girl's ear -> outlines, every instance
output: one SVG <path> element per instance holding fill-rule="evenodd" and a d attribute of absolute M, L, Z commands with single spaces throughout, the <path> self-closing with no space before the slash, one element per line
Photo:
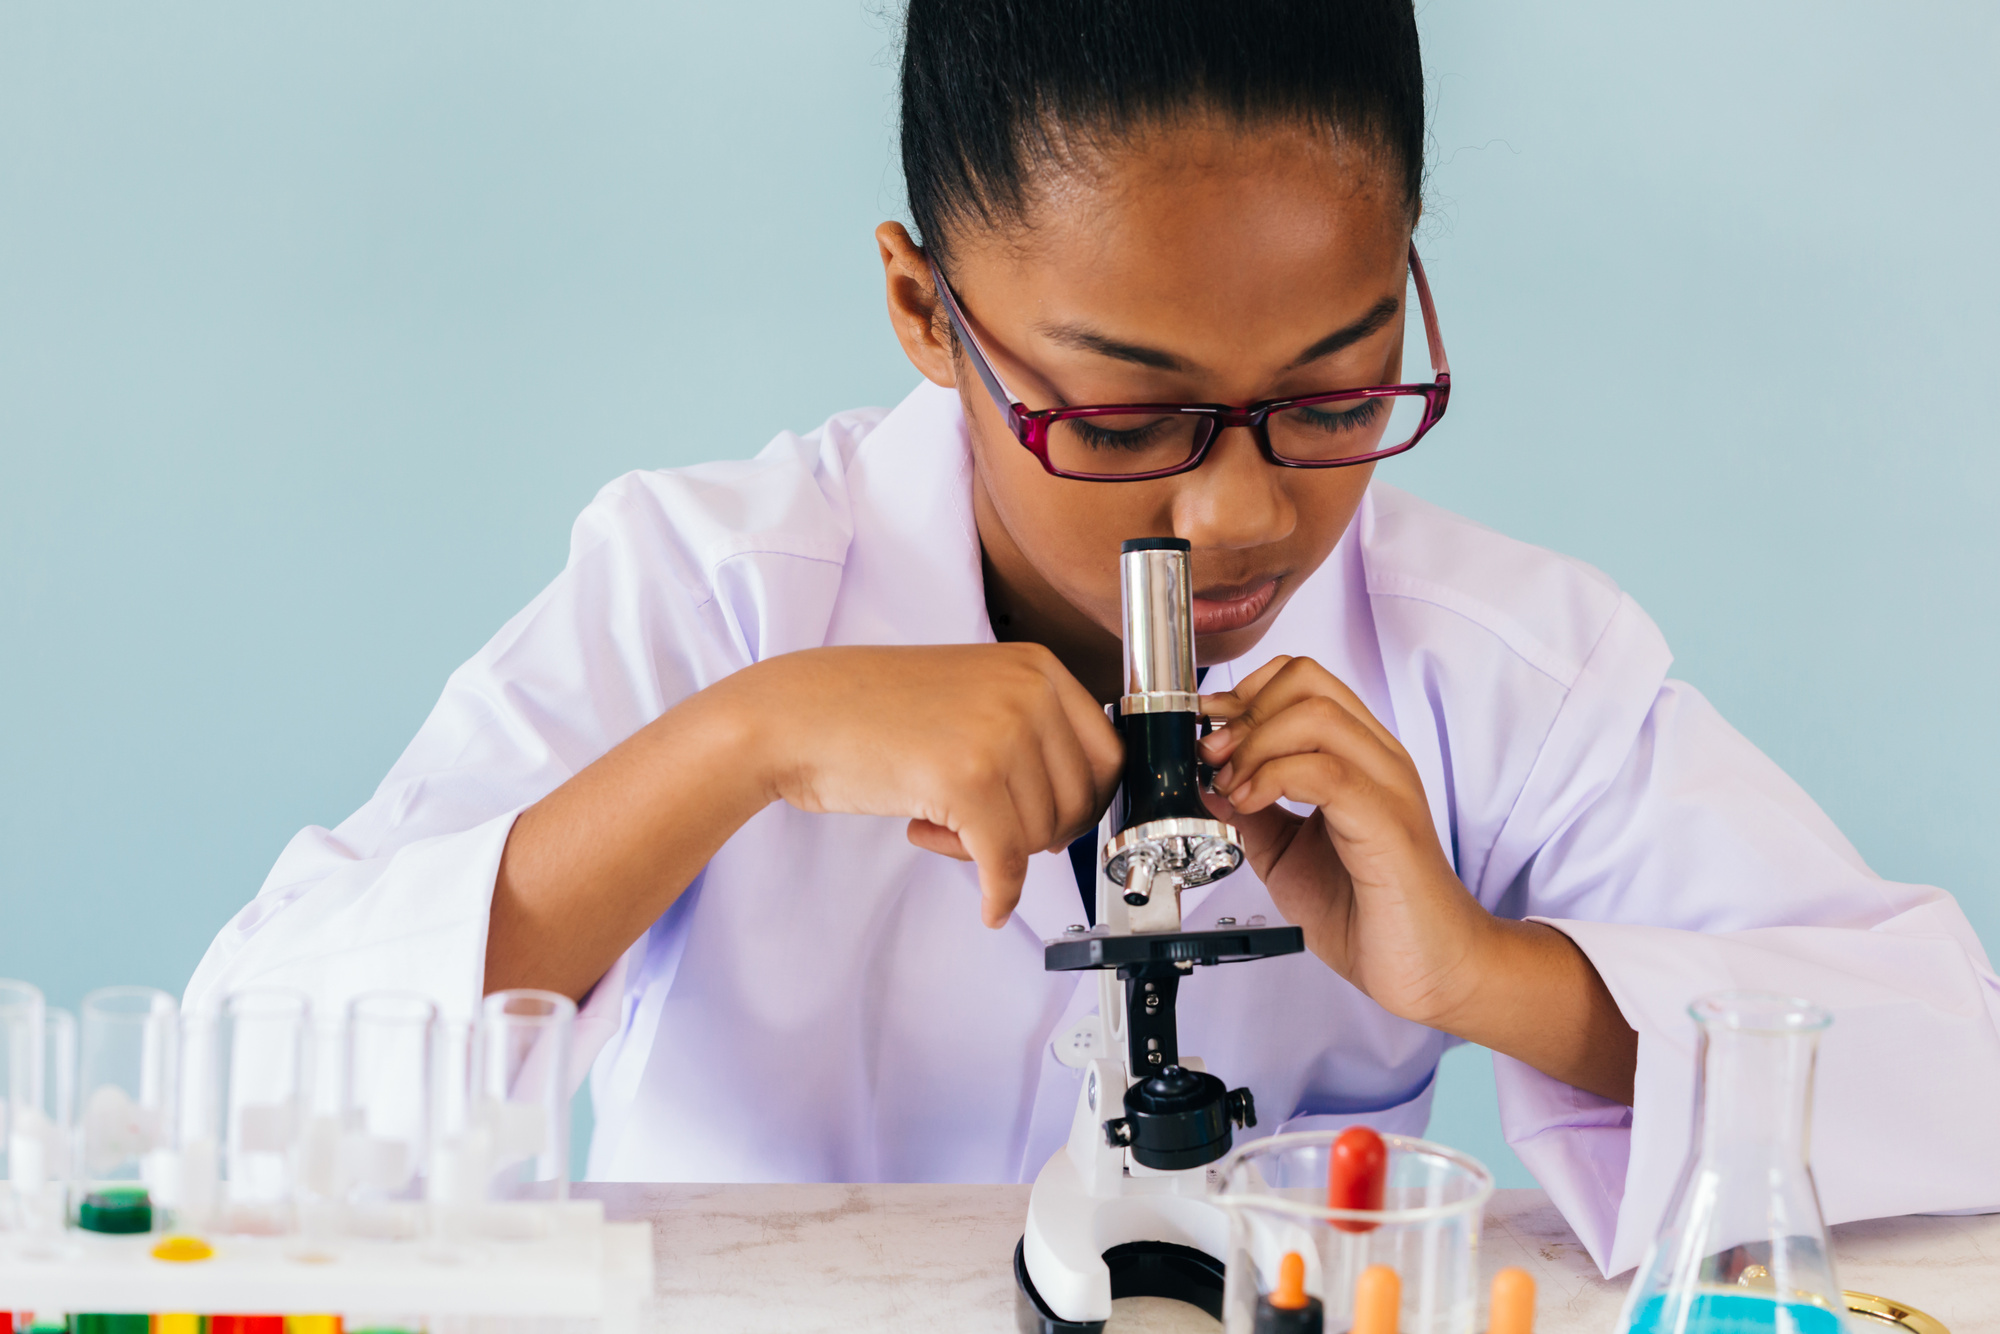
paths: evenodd
<path fill-rule="evenodd" d="M 901 223 L 885 220 L 874 232 L 885 274 L 888 311 L 894 333 L 910 361 L 927 379 L 944 388 L 957 386 L 949 329 L 935 290 L 932 272 L 924 253 Z"/>

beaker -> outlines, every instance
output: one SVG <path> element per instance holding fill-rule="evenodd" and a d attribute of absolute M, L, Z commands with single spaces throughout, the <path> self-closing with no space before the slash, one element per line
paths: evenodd
<path fill-rule="evenodd" d="M 487 1135 L 488 1161 L 487 1196 L 490 1201 L 566 1199 L 568 1180 L 569 1051 L 576 1008 L 569 998 L 547 991 L 520 989 L 497 992 L 485 998 L 474 1036 L 470 1119 Z"/>
<path fill-rule="evenodd" d="M 1813 1072 L 1818 1040 L 1830 1022 L 1828 1012 L 1808 1001 L 1770 993 L 1742 991 L 1705 995 L 1689 1007 L 1698 1029 L 1695 1105 L 1689 1156 L 1660 1228 L 1628 1291 L 1619 1328 L 1638 1334 L 1672 1331 L 1676 1334 L 1840 1334 L 1843 1304 L 1808 1159 Z"/>
<path fill-rule="evenodd" d="M 1404 1334 L 1473 1334 L 1477 1297 L 1477 1241 L 1485 1203 L 1494 1189 L 1491 1174 L 1471 1157 L 1428 1141 L 1388 1134 L 1379 1136 L 1387 1155 L 1381 1210 L 1338 1208 L 1329 1205 L 1329 1183 L 1338 1131 L 1272 1135 L 1243 1145 L 1221 1163 L 1218 1201 L 1230 1215 L 1231 1239 L 1226 1265 L 1223 1315 L 1226 1334 L 1253 1334 L 1258 1300 L 1276 1289 L 1284 1255 L 1296 1252 L 1305 1262 L 1305 1292 L 1322 1303 L 1329 1332 L 1350 1327 L 1357 1283 L 1368 1268 L 1387 1265 L 1400 1277 L 1399 1330 Z"/>
<path fill-rule="evenodd" d="M 306 995 L 286 988 L 249 988 L 229 995 L 219 1014 L 190 1014 L 183 1022 L 178 1190 L 172 1200 L 182 1226 L 253 1235 L 280 1235 L 296 1230 L 301 1133 L 312 1081 L 312 1016 Z"/>
<path fill-rule="evenodd" d="M 380 1236 L 412 1234 L 420 1225 L 419 1210 L 398 1207 L 421 1199 L 433 1145 L 438 1009 L 428 998 L 409 993 L 375 992 L 357 997 L 348 1008 L 342 1099 L 343 1154 L 352 1225 L 361 1233 Z"/>
<path fill-rule="evenodd" d="M 176 1002 L 169 994 L 152 988 L 129 986 L 99 989 L 86 995 L 82 1009 L 76 1145 L 80 1160 L 72 1165 L 86 1204 L 90 1188 L 99 1185 L 127 1187 L 171 1185 L 171 1167 L 178 1060 L 178 1018 Z"/>

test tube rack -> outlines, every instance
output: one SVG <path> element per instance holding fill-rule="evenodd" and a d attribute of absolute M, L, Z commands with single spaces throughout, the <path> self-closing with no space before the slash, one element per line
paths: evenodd
<path fill-rule="evenodd" d="M 92 1311 L 105 1313 L 311 1311 L 358 1315 L 398 1313 L 416 1317 L 505 1316 L 593 1322 L 597 1334 L 637 1334 L 650 1303 L 653 1281 L 651 1229 L 645 1222 L 606 1222 L 599 1200 L 492 1205 L 478 1233 L 463 1240 L 337 1238 L 202 1236 L 212 1255 L 192 1262 L 155 1258 L 167 1234 L 106 1235 L 71 1229 L 55 1234 L 0 1233 L 0 1310 Z M 414 1230 L 422 1221 L 414 1211 L 408 1221 Z"/>

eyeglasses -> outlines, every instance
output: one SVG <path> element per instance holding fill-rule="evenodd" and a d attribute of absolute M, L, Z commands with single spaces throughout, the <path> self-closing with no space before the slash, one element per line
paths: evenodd
<path fill-rule="evenodd" d="M 1016 400 L 1001 382 L 952 289 L 933 261 L 931 270 L 949 318 L 976 371 L 1011 432 L 1055 476 L 1087 481 L 1130 482 L 1171 476 L 1198 467 L 1224 428 L 1247 428 L 1270 464 L 1299 468 L 1351 467 L 1410 450 L 1444 415 L 1449 398 L 1450 375 L 1423 266 L 1412 243 L 1408 259 L 1424 321 L 1434 379 L 1431 383 L 1368 386 L 1241 405 L 1166 403 L 1095 405 L 1035 410 Z"/>

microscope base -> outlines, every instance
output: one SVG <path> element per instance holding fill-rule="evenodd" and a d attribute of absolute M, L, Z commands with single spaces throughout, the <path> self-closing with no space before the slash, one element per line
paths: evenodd
<path fill-rule="evenodd" d="M 1224 1271 L 1222 1263 L 1204 1252 L 1172 1243 L 1141 1241 L 1113 1248 L 1103 1256 L 1110 1274 L 1112 1300 L 1133 1297 L 1158 1297 L 1186 1302 L 1221 1320 L 1223 1311 Z M 1105 1320 L 1068 1321 L 1054 1314 L 1036 1291 L 1026 1269 L 1023 1243 L 1017 1243 L 1014 1259 L 1017 1328 L 1021 1334 L 1101 1334 Z"/>
<path fill-rule="evenodd" d="M 1188 1300 L 1220 1316 L 1222 1264 L 1228 1240 L 1228 1218 L 1210 1198 L 1210 1165 L 1165 1173 L 1130 1163 L 1127 1151 L 1105 1143 L 1104 1114 L 1119 1104 L 1128 1080 L 1122 1063 L 1097 1059 L 1089 1065 L 1068 1144 L 1045 1164 L 1032 1189 L 1025 1232 L 1016 1254 L 1018 1327 L 1029 1334 L 1098 1328 L 1110 1316 L 1114 1297 L 1152 1295 Z"/>

